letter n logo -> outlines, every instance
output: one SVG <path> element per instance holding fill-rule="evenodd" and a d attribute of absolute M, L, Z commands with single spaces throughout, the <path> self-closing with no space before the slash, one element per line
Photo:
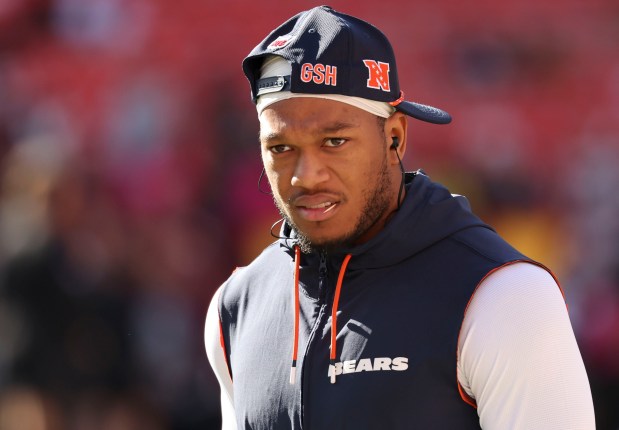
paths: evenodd
<path fill-rule="evenodd" d="M 390 68 L 389 63 L 378 62 L 374 60 L 363 60 L 364 64 L 368 68 L 369 76 L 367 83 L 367 88 L 378 89 L 389 92 L 390 91 L 389 72 Z"/>

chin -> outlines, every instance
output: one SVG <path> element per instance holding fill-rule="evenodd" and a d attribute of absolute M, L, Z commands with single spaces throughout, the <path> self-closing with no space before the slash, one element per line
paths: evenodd
<path fill-rule="evenodd" d="M 344 226 L 340 224 L 339 226 L 329 225 L 331 220 L 319 223 L 315 223 L 293 222 L 296 220 L 286 217 L 288 221 L 296 231 L 299 237 L 302 251 L 306 252 L 337 249 L 343 247 L 347 247 L 354 242 L 354 229 L 355 223 L 348 223 Z M 349 227 L 349 229 L 342 231 L 342 227 Z"/>
<path fill-rule="evenodd" d="M 329 231 L 325 229 L 317 228 L 312 229 L 305 229 L 304 234 L 313 244 L 320 245 L 341 241 L 348 237 L 349 232 L 337 232 Z"/>
<path fill-rule="evenodd" d="M 350 234 L 343 233 L 330 235 L 322 234 L 313 234 L 303 235 L 305 239 L 305 244 L 312 250 L 332 250 L 344 247 L 347 247 L 351 245 Z"/>

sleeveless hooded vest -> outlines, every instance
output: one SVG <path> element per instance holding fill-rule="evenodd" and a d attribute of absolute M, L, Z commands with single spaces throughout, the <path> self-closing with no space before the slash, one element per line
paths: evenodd
<path fill-rule="evenodd" d="M 219 305 L 222 339 L 233 383 L 235 411 L 238 429 L 480 429 L 475 403 L 459 389 L 456 372 L 458 337 L 466 307 L 479 283 L 492 271 L 511 262 L 528 260 L 509 245 L 470 211 L 466 198 L 452 195 L 444 188 L 420 174 L 408 176 L 407 195 L 401 208 L 379 234 L 363 245 L 328 255 L 300 255 L 298 276 L 298 311 L 295 304 L 295 234 L 287 224 L 282 227 L 282 239 L 270 246 L 250 265 L 237 270 L 223 286 Z M 298 350 L 293 385 L 289 381 L 292 352 L 296 343 Z M 332 340 L 332 316 L 336 300 L 336 339 Z M 296 311 L 299 319 L 297 337 L 294 332 Z M 329 360 L 333 349 L 336 358 Z"/>

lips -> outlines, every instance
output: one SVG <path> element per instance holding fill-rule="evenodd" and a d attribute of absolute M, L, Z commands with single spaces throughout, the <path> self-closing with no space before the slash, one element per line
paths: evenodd
<path fill-rule="evenodd" d="M 317 195 L 306 195 L 293 199 L 292 206 L 301 218 L 307 221 L 325 221 L 335 215 L 340 205 L 340 200 L 333 196 L 322 194 Z"/>

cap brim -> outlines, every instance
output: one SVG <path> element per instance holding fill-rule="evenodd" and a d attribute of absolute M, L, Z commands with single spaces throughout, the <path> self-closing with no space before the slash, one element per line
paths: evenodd
<path fill-rule="evenodd" d="M 436 124 L 447 124 L 451 122 L 452 118 L 450 114 L 440 109 L 430 106 L 408 101 L 403 101 L 394 107 L 396 110 L 419 120 Z"/>

